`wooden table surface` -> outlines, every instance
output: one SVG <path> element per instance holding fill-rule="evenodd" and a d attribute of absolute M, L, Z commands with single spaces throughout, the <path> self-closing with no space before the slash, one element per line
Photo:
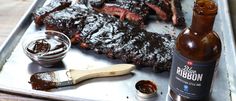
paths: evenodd
<path fill-rule="evenodd" d="M 12 30 L 16 25 L 19 20 L 23 15 L 29 7 L 30 5 L 33 1 L 34 0 L 0 0 L 0 44 L 2 44 L 8 35 L 9 35 Z"/>
<path fill-rule="evenodd" d="M 0 0 L 0 45 L 2 45 L 5 40 L 12 30 L 16 25 L 19 20 L 26 11 L 30 5 L 33 1 L 34 0 Z M 39 99 L 33 98 L 29 96 L 28 97 L 20 95 L 10 93 L 2 92 L 0 90 L 0 101 L 13 101 L 11 100 L 18 101 L 31 101 L 42 100 L 46 100 L 44 99 Z M 231 13 L 232 23 L 234 27 L 233 28 L 236 32 L 236 13 L 233 12 L 233 10 L 236 10 L 236 0 L 229 0 L 230 7 L 231 9 Z"/>
<path fill-rule="evenodd" d="M 34 0 L 0 0 L 0 44 L 1 46 L 11 32 L 12 30 L 16 25 L 20 19 L 27 10 L 31 4 L 32 4 Z M 20 95 L 10 93 L 2 92 L 0 90 L 0 101 L 37 101 L 42 100 L 44 99 L 39 99 L 33 98 L 29 96 L 27 97 Z"/>

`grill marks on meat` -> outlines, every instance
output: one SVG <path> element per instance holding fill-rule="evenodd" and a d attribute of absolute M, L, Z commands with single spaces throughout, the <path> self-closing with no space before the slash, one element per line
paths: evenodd
<path fill-rule="evenodd" d="M 170 21 L 172 21 L 172 24 L 177 27 L 183 28 L 187 26 L 186 25 L 184 15 L 182 9 L 181 3 L 180 0 L 147 0 L 146 3 L 149 7 L 153 9 L 161 20 L 169 22 Z"/>
<path fill-rule="evenodd" d="M 169 0 L 147 0 L 146 3 L 146 5 L 153 9 L 156 13 L 158 15 L 157 17 L 162 20 L 165 21 L 170 21 L 172 14 L 171 8 L 171 4 L 170 4 Z"/>
<path fill-rule="evenodd" d="M 178 27 L 183 28 L 186 26 L 184 17 L 180 0 L 101 0 L 103 1 L 98 1 L 95 3 L 91 3 L 93 8 L 98 11 L 101 12 L 112 15 L 119 16 L 121 20 L 124 20 L 125 17 L 128 20 L 135 22 L 145 21 L 148 15 L 151 15 L 150 12 L 152 9 L 156 14 L 158 19 L 168 22 L 172 22 L 174 26 Z"/>
<path fill-rule="evenodd" d="M 91 49 L 98 53 L 104 54 L 111 58 L 117 58 L 122 60 L 126 62 L 134 63 L 134 64 L 153 67 L 154 71 L 164 71 L 170 69 L 172 53 L 172 49 L 171 49 L 174 45 L 174 38 L 167 34 L 164 35 L 156 33 L 152 33 L 140 28 L 135 25 L 128 22 L 123 22 L 116 18 L 112 16 L 95 12 L 91 10 L 82 8 L 79 6 L 75 5 L 63 10 L 52 13 L 47 17 L 45 19 L 46 28 L 49 29 L 61 31 L 67 34 L 75 44 L 76 43 L 80 44 L 81 48 Z"/>
<path fill-rule="evenodd" d="M 118 2 L 116 2 L 113 0 L 105 0 L 107 1 L 103 1 L 103 3 L 96 2 L 90 2 L 90 3 L 94 10 L 99 11 L 97 12 L 102 12 L 110 15 L 117 16 L 122 20 L 122 21 L 126 19 L 133 22 L 137 24 L 143 24 L 144 21 L 147 17 L 149 12 L 149 8 L 147 7 L 143 1 L 142 2 L 138 0 L 122 0 Z M 107 3 L 104 4 L 104 2 L 105 2 Z"/>
<path fill-rule="evenodd" d="M 79 35 L 82 30 L 85 25 L 84 19 L 86 19 L 88 12 L 87 10 L 83 9 L 79 10 L 79 12 L 77 12 L 78 10 L 76 9 L 78 9 L 77 5 L 73 5 L 75 6 L 69 7 L 61 11 L 57 11 L 52 13 L 48 16 L 47 16 L 44 21 L 47 30 L 56 30 L 64 33 L 71 39 L 72 43 L 77 43 L 77 40 L 81 40 L 79 38 L 80 35 Z M 76 39 L 72 39 L 75 35 L 76 37 Z M 77 33 L 78 35 L 76 35 Z"/>
<path fill-rule="evenodd" d="M 52 0 L 49 4 L 36 10 L 33 14 L 35 23 L 37 26 L 43 25 L 43 21 L 46 16 L 51 13 L 56 11 L 61 10 L 65 8 L 70 6 L 72 2 L 71 0 Z"/>
<path fill-rule="evenodd" d="M 122 20 L 122 21 L 126 19 L 135 23 L 142 26 L 145 22 L 147 18 L 150 13 L 150 9 L 154 10 L 156 13 L 158 18 L 161 20 L 168 22 L 172 21 L 173 25 L 177 27 L 184 28 L 186 25 L 184 16 L 180 0 L 101 0 L 101 2 L 97 1 L 92 1 L 91 4 L 95 11 L 102 12 L 110 15 L 117 16 Z M 39 26 L 43 24 L 43 20 L 46 16 L 52 12 L 58 11 L 66 8 L 70 6 L 72 1 L 70 0 L 52 0 L 49 4 L 44 7 L 37 9 L 33 14 L 36 25 Z M 80 0 L 80 2 L 84 2 L 87 0 Z"/>

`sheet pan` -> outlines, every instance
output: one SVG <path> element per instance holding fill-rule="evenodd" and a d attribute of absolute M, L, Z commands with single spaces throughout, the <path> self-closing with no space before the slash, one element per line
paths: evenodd
<path fill-rule="evenodd" d="M 101 68 L 102 67 L 123 62 L 119 60 L 112 60 L 102 55 L 98 55 L 91 51 L 81 50 L 73 46 L 63 61 L 63 64 L 57 66 L 53 68 L 45 68 L 38 65 L 34 63 L 28 58 L 27 58 L 23 52 L 21 45 L 21 41 L 33 34 L 37 31 L 44 30 L 44 28 L 37 29 L 32 21 L 31 17 L 32 17 L 31 13 L 36 9 L 34 8 L 40 7 L 49 2 L 49 0 L 44 3 L 46 0 L 35 0 L 35 1 L 24 16 L 3 45 L 0 49 L 0 64 L 1 68 L 0 75 L 0 90 L 8 92 L 13 92 L 25 95 L 30 95 L 36 97 L 40 97 L 52 99 L 63 100 L 101 100 L 130 101 L 145 100 L 139 97 L 137 97 L 134 85 L 137 81 L 142 80 L 151 80 L 155 82 L 158 86 L 158 96 L 146 100 L 157 101 L 162 101 L 166 100 L 168 86 L 169 72 L 157 73 L 152 72 L 151 68 L 145 68 L 137 69 L 131 74 L 118 77 L 100 78 L 87 80 L 78 84 L 78 85 L 56 89 L 49 91 L 42 91 L 32 90 L 31 86 L 28 82 L 30 77 L 33 73 L 47 71 L 67 69 L 71 68 L 84 70 L 89 69 Z M 214 29 L 219 35 L 222 41 L 223 47 L 222 53 L 215 81 L 213 85 L 211 101 L 235 101 L 235 80 L 236 76 L 234 71 L 236 71 L 235 56 L 236 58 L 235 50 L 235 46 L 233 34 L 230 21 L 227 0 L 214 0 L 218 3 L 219 9 L 218 14 L 216 18 Z M 147 29 L 149 31 L 161 33 L 175 33 L 177 36 L 181 29 L 174 28 L 172 25 L 157 21 L 153 21 L 148 24 Z M 182 0 L 183 4 L 183 8 L 188 27 L 190 25 L 191 21 L 193 2 L 193 0 Z"/>

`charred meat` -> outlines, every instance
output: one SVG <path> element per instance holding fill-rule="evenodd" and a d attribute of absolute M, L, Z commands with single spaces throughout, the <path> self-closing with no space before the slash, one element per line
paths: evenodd
<path fill-rule="evenodd" d="M 133 63 L 137 65 L 152 67 L 156 71 L 164 71 L 170 69 L 172 53 L 172 48 L 174 45 L 174 38 L 168 34 L 164 34 L 152 33 L 140 28 L 133 24 L 129 22 L 125 22 L 121 21 L 113 16 L 105 14 L 95 12 L 95 11 L 83 8 L 77 5 L 72 6 L 63 10 L 52 13 L 46 17 L 44 21 L 47 29 L 55 30 L 64 32 L 69 36 L 73 43 L 78 43 L 81 48 L 91 49 L 98 53 L 103 54 L 111 58 L 117 58 L 122 60 L 126 62 Z"/>
<path fill-rule="evenodd" d="M 61 10 L 65 8 L 70 6 L 72 1 L 70 0 L 52 0 L 49 4 L 36 10 L 33 14 L 33 18 L 36 25 L 41 26 L 39 25 L 43 25 L 43 21 L 46 16 L 51 13 L 56 11 Z"/>
<path fill-rule="evenodd" d="M 181 4 L 180 0 L 100 0 L 98 1 L 92 1 L 91 4 L 92 6 L 96 11 L 112 15 L 117 16 L 122 20 L 126 19 L 137 23 L 138 22 L 142 21 L 142 22 L 146 20 L 146 18 L 150 15 L 152 15 L 151 12 L 155 12 L 158 19 L 167 22 L 172 22 L 174 26 L 182 28 L 186 26 Z"/>
<path fill-rule="evenodd" d="M 158 18 L 164 21 L 170 21 L 173 14 L 172 13 L 171 9 L 171 5 L 169 1 L 170 0 L 146 0 L 146 2 L 145 2 L 147 6 L 151 8 L 153 10 L 154 10 Z"/>
<path fill-rule="evenodd" d="M 146 5 L 147 5 L 155 11 L 159 19 L 160 19 L 167 22 L 172 22 L 173 25 L 177 27 L 183 28 L 186 27 L 184 15 L 182 9 L 181 3 L 180 0 L 146 0 Z"/>
<path fill-rule="evenodd" d="M 98 11 L 99 12 L 105 13 L 110 15 L 117 16 L 121 19 L 119 20 L 124 20 L 126 19 L 135 23 L 140 24 L 140 23 L 142 24 L 147 17 L 149 13 L 149 9 L 145 4 L 144 0 L 122 0 L 118 1 L 114 0 L 102 0 L 100 1 L 91 1 L 90 3 L 94 10 Z"/>
<path fill-rule="evenodd" d="M 171 7 L 173 14 L 172 18 L 172 22 L 174 26 L 185 27 L 186 25 L 184 15 L 182 10 L 181 1 L 179 0 L 171 0 L 171 3 L 172 7 Z"/>
<path fill-rule="evenodd" d="M 153 10 L 156 14 L 158 19 L 168 22 L 172 22 L 174 26 L 182 28 L 186 27 L 184 15 L 182 10 L 181 1 L 179 0 L 91 0 L 90 3 L 94 10 L 111 15 L 118 17 L 123 21 L 124 20 L 129 20 L 138 25 L 142 25 L 147 22 L 146 21 L 149 15 L 153 15 L 151 13 Z M 43 20 L 46 16 L 52 12 L 53 12 L 64 9 L 70 6 L 71 4 L 71 0 L 52 0 L 49 4 L 44 7 L 37 9 L 33 14 L 36 25 L 41 25 L 43 24 Z M 80 2 L 87 3 L 87 0 L 79 0 Z"/>

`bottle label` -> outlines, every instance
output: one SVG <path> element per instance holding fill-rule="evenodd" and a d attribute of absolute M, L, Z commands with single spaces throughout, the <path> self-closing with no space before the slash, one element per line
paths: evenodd
<path fill-rule="evenodd" d="M 170 82 L 170 87 L 173 91 L 176 94 L 186 98 L 195 100 L 204 98 L 208 96 L 210 92 L 213 75 L 214 75 L 216 60 L 212 61 L 193 61 L 186 58 L 176 51 L 174 51 L 172 65 L 171 69 Z"/>

